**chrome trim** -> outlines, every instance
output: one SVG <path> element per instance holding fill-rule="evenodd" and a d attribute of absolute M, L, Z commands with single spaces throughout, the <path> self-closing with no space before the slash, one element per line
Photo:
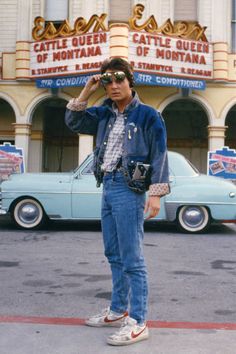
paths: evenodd
<path fill-rule="evenodd" d="M 74 217 L 68 218 L 61 218 L 60 216 L 56 217 L 57 216 L 52 216 L 48 215 L 48 217 L 52 220 L 58 220 L 62 221 L 66 220 L 64 221 L 70 220 L 81 221 L 79 220 L 84 221 L 99 221 L 102 219 L 98 217 L 99 218 L 78 218 Z M 154 222 L 163 221 L 167 221 L 167 220 L 163 218 L 157 219 L 159 218 L 153 218 L 155 219 L 145 220 L 143 221 L 146 222 Z"/>
<path fill-rule="evenodd" d="M 93 221 L 91 220 L 99 221 L 102 219 L 98 217 L 99 218 L 79 218 L 75 217 L 67 218 L 57 218 L 53 217 L 51 218 L 50 216 L 50 219 L 55 220 L 60 220 L 64 221 L 62 220 L 68 221 L 66 220 L 71 220 L 80 221 L 78 220 L 85 221 Z"/>
<path fill-rule="evenodd" d="M 71 191 L 67 192 L 59 192 L 43 191 L 34 191 L 30 190 L 32 191 L 16 190 L 6 190 L 8 191 L 3 191 L 8 194 L 16 193 L 18 197 L 20 194 L 20 196 L 24 194 L 26 196 L 31 196 L 33 193 L 38 194 L 69 194 L 73 193 Z"/>
<path fill-rule="evenodd" d="M 187 205 L 203 205 L 201 206 L 210 205 L 235 205 L 235 201 L 233 204 L 233 202 L 229 203 L 231 202 L 204 202 L 206 201 L 202 202 L 201 201 L 199 202 L 195 202 L 179 201 L 173 201 L 175 202 L 169 201 L 165 201 L 166 204 L 170 204 Z"/>
<path fill-rule="evenodd" d="M 90 191 L 86 192 L 88 191 L 83 191 L 79 192 L 73 192 L 73 194 L 102 194 L 102 191 L 92 192 L 88 192 Z"/>
<path fill-rule="evenodd" d="M 4 192 L 9 194 L 13 193 L 16 193 L 17 196 L 25 195 L 32 196 L 32 194 L 66 194 L 100 194 L 103 192 L 99 191 L 95 191 L 93 192 L 87 191 L 80 191 L 74 192 L 76 191 L 63 192 L 59 191 L 61 192 L 42 191 L 27 191 L 12 190 L 10 191 Z"/>

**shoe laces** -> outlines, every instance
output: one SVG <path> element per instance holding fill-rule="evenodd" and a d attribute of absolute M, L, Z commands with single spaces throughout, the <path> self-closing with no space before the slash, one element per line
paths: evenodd
<path fill-rule="evenodd" d="M 108 308 L 103 308 L 105 309 L 101 310 L 101 312 L 93 316 L 93 318 L 98 318 L 109 314 L 110 310 L 109 306 Z"/>
<path fill-rule="evenodd" d="M 126 318 L 128 317 L 124 318 L 124 319 L 120 328 L 115 334 L 118 335 L 125 335 L 129 333 L 130 333 L 131 330 L 134 325 L 136 325 L 136 321 L 130 318 L 131 317 Z"/>

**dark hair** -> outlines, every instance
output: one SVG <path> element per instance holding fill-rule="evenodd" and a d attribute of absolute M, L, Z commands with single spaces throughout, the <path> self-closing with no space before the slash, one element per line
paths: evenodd
<path fill-rule="evenodd" d="M 134 81 L 133 70 L 130 64 L 125 60 L 121 58 L 115 58 L 106 60 L 102 63 L 101 70 L 101 74 L 105 73 L 108 69 L 113 70 L 119 70 L 124 72 L 129 82 L 130 87 L 132 88 L 134 85 Z"/>

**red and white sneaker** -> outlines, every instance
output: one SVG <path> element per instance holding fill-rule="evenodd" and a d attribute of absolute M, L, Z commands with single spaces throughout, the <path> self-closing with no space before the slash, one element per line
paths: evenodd
<path fill-rule="evenodd" d="M 126 317 L 124 320 L 122 325 L 119 331 L 112 335 L 107 338 L 107 343 L 111 345 L 118 346 L 128 345 L 140 341 L 147 339 L 148 339 L 149 335 L 148 327 L 147 327 L 146 323 L 143 325 L 139 325 L 136 320 L 129 317 Z"/>
<path fill-rule="evenodd" d="M 109 306 L 108 308 L 105 309 L 100 313 L 91 317 L 85 321 L 85 324 L 89 326 L 96 327 L 120 327 L 122 324 L 124 320 L 128 315 L 128 313 L 126 312 L 122 314 L 118 314 L 110 310 Z"/>

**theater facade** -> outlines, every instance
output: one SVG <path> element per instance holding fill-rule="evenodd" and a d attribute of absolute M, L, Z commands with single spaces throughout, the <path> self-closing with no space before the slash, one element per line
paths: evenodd
<path fill-rule="evenodd" d="M 32 8 L 32 1 L 11 1 L 17 5 L 18 17 L 15 47 L 10 50 L 6 46 L 0 49 L 1 74 L 0 81 L 0 144 L 10 143 L 23 150 L 26 171 L 33 172 L 67 171 L 74 168 L 93 150 L 94 138 L 90 136 L 74 134 L 65 126 L 64 117 L 66 104 L 73 97 L 78 96 L 89 75 L 99 72 L 101 64 L 106 58 L 121 57 L 130 62 L 134 68 L 136 89 L 142 101 L 158 109 L 162 114 L 166 124 L 169 150 L 180 152 L 196 165 L 201 172 L 206 173 L 208 152 L 227 146 L 231 149 L 236 149 L 236 56 L 230 43 L 224 39 L 214 41 L 212 32 L 209 40 L 205 24 L 197 21 L 173 20 L 166 18 L 161 24 L 150 8 L 148 15 L 144 4 L 133 4 L 131 13 L 127 20 L 118 22 L 109 21 L 109 14 L 104 12 L 92 14 L 86 18 L 79 16 L 70 21 L 65 17 L 59 24 L 54 21 L 46 21 L 39 7 Z M 105 97 L 105 91 L 101 88 L 91 97 L 89 105 L 99 105 Z M 29 7 L 33 11 L 26 11 Z M 4 10 L 0 16 L 4 16 Z M 225 23 L 226 28 L 228 16 Z"/>

